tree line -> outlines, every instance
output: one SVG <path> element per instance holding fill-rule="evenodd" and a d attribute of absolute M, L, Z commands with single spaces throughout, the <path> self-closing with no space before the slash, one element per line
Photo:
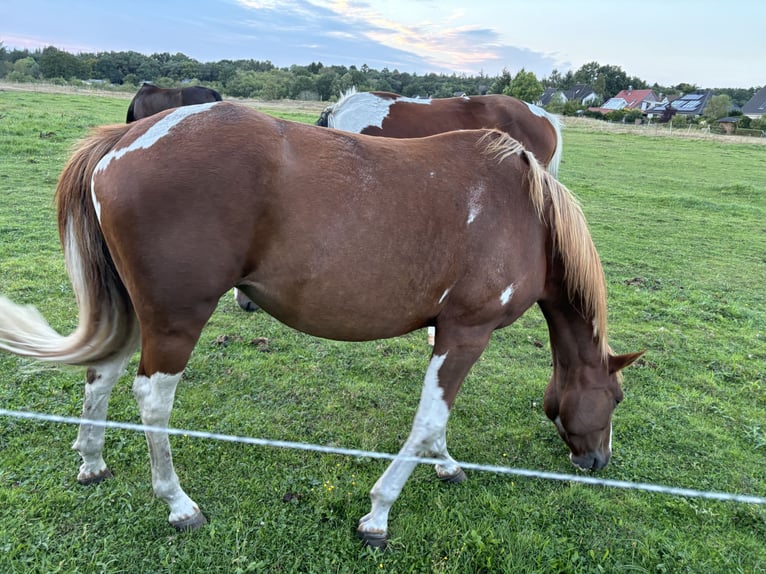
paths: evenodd
<path fill-rule="evenodd" d="M 554 69 L 548 77 L 539 78 L 523 69 L 513 76 L 506 68 L 498 76 L 455 74 L 417 74 L 384 68 L 377 70 L 363 64 L 359 66 L 325 65 L 320 62 L 279 68 L 267 60 L 244 59 L 201 62 L 180 53 L 155 53 L 148 56 L 134 51 L 87 53 L 72 54 L 52 46 L 32 51 L 25 49 L 7 49 L 0 40 L 0 78 L 18 82 L 43 81 L 62 84 L 98 83 L 133 90 L 146 80 L 164 88 L 186 84 L 204 84 L 230 97 L 254 98 L 267 100 L 294 99 L 329 101 L 353 86 L 360 91 L 389 91 L 412 97 L 447 97 L 463 94 L 503 93 L 534 103 L 548 86 L 566 91 L 577 84 L 588 84 L 605 101 L 630 85 L 635 89 L 651 89 L 667 95 L 685 93 L 699 89 L 696 85 L 685 83 L 672 86 L 649 85 L 640 78 L 628 75 L 618 66 L 590 62 L 575 71 L 560 72 Z M 728 95 L 733 103 L 742 106 L 758 89 L 754 87 L 749 89 L 717 88 L 715 93 Z"/>

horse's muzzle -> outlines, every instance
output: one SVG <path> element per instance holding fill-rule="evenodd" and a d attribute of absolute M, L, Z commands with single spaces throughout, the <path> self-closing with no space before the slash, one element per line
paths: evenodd
<path fill-rule="evenodd" d="M 576 467 L 583 471 L 597 471 L 605 467 L 608 463 L 611 457 L 610 451 L 604 454 L 596 452 L 592 452 L 581 456 L 575 456 L 570 453 L 570 460 Z"/>

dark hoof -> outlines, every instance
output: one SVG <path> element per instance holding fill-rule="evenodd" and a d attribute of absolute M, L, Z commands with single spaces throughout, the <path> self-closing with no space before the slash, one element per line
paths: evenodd
<path fill-rule="evenodd" d="M 442 482 L 452 484 L 458 484 L 464 482 L 467 478 L 467 476 L 463 470 L 459 468 L 459 471 L 452 475 L 443 476 L 439 476 L 439 478 Z"/>
<path fill-rule="evenodd" d="M 378 549 L 382 550 L 386 548 L 387 542 L 386 534 L 382 533 L 374 533 L 364 532 L 357 529 L 357 534 L 362 540 L 364 544 L 369 547 L 374 549 Z"/>
<path fill-rule="evenodd" d="M 204 515 L 199 511 L 188 518 L 175 522 L 171 522 L 171 525 L 179 532 L 196 530 L 205 525 L 207 521 Z"/>
<path fill-rule="evenodd" d="M 103 481 L 109 479 L 113 478 L 113 474 L 109 469 L 105 469 L 99 473 L 95 473 L 84 475 L 78 475 L 77 482 L 82 485 L 86 485 L 95 484 Z"/>

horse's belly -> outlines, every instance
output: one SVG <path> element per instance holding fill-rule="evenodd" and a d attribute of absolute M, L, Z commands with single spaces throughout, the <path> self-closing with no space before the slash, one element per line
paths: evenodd
<path fill-rule="evenodd" d="M 257 284 L 240 288 L 264 311 L 288 326 L 311 335 L 335 340 L 350 341 L 362 341 L 394 337 L 427 326 L 438 312 L 438 305 L 424 297 L 414 294 L 405 298 L 392 297 L 388 292 L 366 289 L 357 289 L 356 293 L 342 292 L 331 293 L 321 286 L 276 291 Z"/>

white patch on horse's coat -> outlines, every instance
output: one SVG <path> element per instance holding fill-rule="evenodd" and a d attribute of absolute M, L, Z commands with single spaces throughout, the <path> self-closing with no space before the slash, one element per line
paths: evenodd
<path fill-rule="evenodd" d="M 209 102 L 209 103 L 179 107 L 149 128 L 146 132 L 127 146 L 119 149 L 113 149 L 99 161 L 92 175 L 90 187 L 91 197 L 98 221 L 101 222 L 101 204 L 97 198 L 95 188 L 95 175 L 105 170 L 112 161 L 120 158 L 130 152 L 142 149 L 148 149 L 164 136 L 168 135 L 171 129 L 190 116 L 207 111 L 218 102 Z"/>
<path fill-rule="evenodd" d="M 502 305 L 506 305 L 510 300 L 514 292 L 514 286 L 515 285 L 511 284 L 501 293 L 500 298 Z"/>
<path fill-rule="evenodd" d="M 378 96 L 370 92 L 358 92 L 354 91 L 345 94 L 335 105 L 330 108 L 327 118 L 328 127 L 359 134 L 367 127 L 374 127 L 381 128 L 384 120 L 389 114 L 390 107 L 398 102 L 405 102 L 423 104 L 431 104 L 431 99 L 423 99 L 402 97 L 395 99 L 391 99 Z"/>
<path fill-rule="evenodd" d="M 469 225 L 475 220 L 482 210 L 482 201 L 485 190 L 484 183 L 480 183 L 470 190 L 468 206 L 469 208 L 467 223 Z"/>
<path fill-rule="evenodd" d="M 169 114 L 153 125 L 143 134 L 127 146 L 119 149 L 114 149 L 108 153 L 100 160 L 93 173 L 98 173 L 106 169 L 111 162 L 120 158 L 130 152 L 142 149 L 147 149 L 151 147 L 159 140 L 168 134 L 171 129 L 190 116 L 207 111 L 219 102 L 209 102 L 209 103 L 179 107 Z"/>
<path fill-rule="evenodd" d="M 91 184 L 90 188 L 92 202 L 95 210 L 97 218 L 100 224 L 101 221 L 101 205 L 97 198 L 96 199 L 95 188 L 94 180 L 95 170 L 91 178 Z"/>
<path fill-rule="evenodd" d="M 609 447 L 608 445 L 610 456 L 611 454 L 612 450 L 612 446 L 613 426 L 611 420 L 610 422 L 609 441 Z"/>
<path fill-rule="evenodd" d="M 440 304 L 445 300 L 451 289 L 452 288 L 447 288 L 443 293 L 438 302 Z"/>

